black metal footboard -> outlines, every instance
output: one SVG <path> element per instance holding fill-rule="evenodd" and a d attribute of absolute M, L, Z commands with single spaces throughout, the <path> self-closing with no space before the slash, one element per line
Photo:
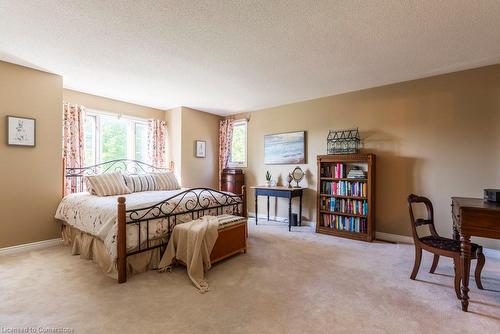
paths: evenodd
<path fill-rule="evenodd" d="M 160 202 L 154 205 L 142 208 L 126 209 L 126 201 L 125 197 L 118 197 L 118 204 L 117 262 L 118 270 L 118 283 L 126 282 L 127 278 L 126 267 L 126 258 L 132 255 L 152 250 L 161 247 L 163 251 L 167 244 L 173 229 L 176 224 L 184 222 L 182 219 L 183 215 L 191 220 L 197 219 L 205 215 L 219 215 L 229 211 L 235 215 L 246 217 L 246 194 L 245 185 L 242 188 L 242 195 L 235 195 L 208 188 L 193 188 L 183 191 Z M 134 249 L 128 252 L 126 246 L 126 232 L 127 226 L 137 226 L 138 246 Z M 166 232 L 160 236 L 150 237 L 150 226 L 154 220 L 158 224 L 158 220 L 163 220 L 161 224 L 167 224 L 166 228 L 161 229 Z"/>

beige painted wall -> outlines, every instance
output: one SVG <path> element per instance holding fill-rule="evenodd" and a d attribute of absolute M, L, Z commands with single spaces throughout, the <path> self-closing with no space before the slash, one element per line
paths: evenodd
<path fill-rule="evenodd" d="M 69 103 L 82 105 L 87 108 L 130 116 L 151 119 L 165 119 L 165 111 L 158 109 L 151 108 L 107 98 L 84 93 L 72 90 L 64 89 L 63 92 L 63 101 Z"/>
<path fill-rule="evenodd" d="M 218 136 L 220 116 L 207 113 L 186 107 L 179 107 L 173 109 L 167 110 L 165 118 L 167 123 L 168 133 L 168 159 L 175 162 L 175 172 L 183 187 L 205 187 L 218 188 Z M 206 158 L 195 158 L 195 140 L 202 140 L 206 141 Z"/>
<path fill-rule="evenodd" d="M 270 170 L 275 178 L 280 175 L 284 178 L 295 165 L 265 166 L 263 159 L 263 135 L 298 130 L 307 130 L 307 164 L 301 166 L 308 174 L 306 182 L 301 183 L 309 188 L 306 192 L 304 206 L 304 219 L 316 221 L 316 155 L 326 153 L 326 139 L 329 129 L 359 127 L 367 151 L 377 154 L 376 195 L 376 215 L 377 231 L 409 236 L 411 235 L 405 198 L 413 192 L 430 197 L 435 206 L 438 232 L 451 236 L 450 196 L 482 197 L 483 188 L 490 187 L 500 188 L 500 65 L 481 68 L 381 87 L 277 107 L 240 115 L 250 117 L 248 128 L 248 167 L 246 171 L 247 185 L 263 184 L 266 170 Z M 481 240 L 485 246 L 500 249 L 500 241 Z M 286 204 L 279 201 L 277 214 L 285 217 Z M 253 194 L 249 193 L 249 210 L 254 211 Z M 265 208 L 264 202 L 259 206 Z"/>
<path fill-rule="evenodd" d="M 53 216 L 61 195 L 62 96 L 62 77 L 55 75 L 0 61 L 0 118 L 2 123 L 0 127 L 0 183 L 2 187 L 0 194 L 0 248 L 32 242 L 55 238 L 59 236 L 59 228 L 54 222 Z M 31 117 L 36 119 L 36 148 L 6 146 L 6 119 L 7 115 Z"/>
<path fill-rule="evenodd" d="M 220 116 L 215 115 L 203 112 L 182 106 L 182 129 L 181 146 L 182 156 L 181 169 L 182 173 L 181 178 L 183 187 L 205 187 L 218 188 L 218 136 Z M 206 158 L 199 158 L 195 157 L 195 140 L 202 140 L 206 141 Z"/>

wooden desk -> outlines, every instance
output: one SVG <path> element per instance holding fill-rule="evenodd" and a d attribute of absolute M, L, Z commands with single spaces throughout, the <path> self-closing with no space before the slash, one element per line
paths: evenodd
<path fill-rule="evenodd" d="M 302 202 L 303 190 L 306 188 L 298 188 L 278 187 L 256 186 L 252 187 L 255 191 L 255 212 L 256 226 L 258 223 L 258 196 L 267 196 L 267 219 L 269 220 L 270 197 L 280 198 L 288 198 L 289 202 L 288 213 L 289 231 L 291 231 L 292 213 L 292 199 L 295 197 L 299 197 L 299 221 L 298 223 L 301 227 L 302 217 Z"/>
<path fill-rule="evenodd" d="M 452 197 L 453 234 L 455 239 L 461 241 L 462 294 L 461 298 L 462 310 L 467 312 L 469 301 L 469 280 L 471 256 L 471 247 L 470 240 L 471 236 L 500 239 L 500 203 L 495 203 L 487 202 L 479 198 L 470 198 Z"/>

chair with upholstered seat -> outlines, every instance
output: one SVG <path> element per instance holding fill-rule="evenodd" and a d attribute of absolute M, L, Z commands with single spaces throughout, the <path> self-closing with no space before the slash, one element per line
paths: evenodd
<path fill-rule="evenodd" d="M 432 203 L 428 198 L 412 194 L 408 196 L 408 203 L 412 230 L 415 247 L 415 263 L 410 278 L 415 281 L 421 262 L 422 249 L 434 254 L 433 262 L 430 269 L 430 273 L 434 273 L 437 267 L 439 261 L 439 257 L 443 256 L 452 258 L 454 262 L 455 277 L 454 284 L 457 297 L 460 298 L 460 285 L 461 279 L 460 256 L 460 241 L 439 236 L 435 229 L 434 222 L 434 215 Z M 471 246 L 472 259 L 478 259 L 475 272 L 475 278 L 476 284 L 479 289 L 483 289 L 480 276 L 485 263 L 485 258 L 482 251 L 482 246 L 472 243 Z M 413 204 L 424 203 L 428 216 L 424 219 L 415 217 L 413 209 Z M 430 236 L 419 237 L 417 227 L 428 225 L 430 232 Z"/>

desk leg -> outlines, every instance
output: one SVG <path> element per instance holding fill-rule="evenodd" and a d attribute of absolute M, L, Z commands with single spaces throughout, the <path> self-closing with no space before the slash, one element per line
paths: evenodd
<path fill-rule="evenodd" d="M 461 302 L 463 311 L 467 312 L 468 308 L 469 300 L 469 286 L 468 288 L 469 282 L 470 267 L 471 257 L 471 249 L 470 236 L 461 235 L 461 260 L 462 280 L 461 278 L 462 284 L 462 298 Z"/>
<path fill-rule="evenodd" d="M 258 197 L 257 192 L 256 190 L 255 199 L 255 220 L 257 226 L 258 223 Z"/>
<path fill-rule="evenodd" d="M 292 217 L 292 197 L 289 197 L 289 206 L 288 210 L 289 222 L 289 231 L 291 231 Z"/>
<path fill-rule="evenodd" d="M 270 198 L 271 197 L 267 196 L 267 218 L 268 222 L 269 220 L 270 216 L 269 218 L 270 204 Z"/>
<path fill-rule="evenodd" d="M 301 226 L 302 220 L 302 193 L 299 198 L 299 226 Z"/>

